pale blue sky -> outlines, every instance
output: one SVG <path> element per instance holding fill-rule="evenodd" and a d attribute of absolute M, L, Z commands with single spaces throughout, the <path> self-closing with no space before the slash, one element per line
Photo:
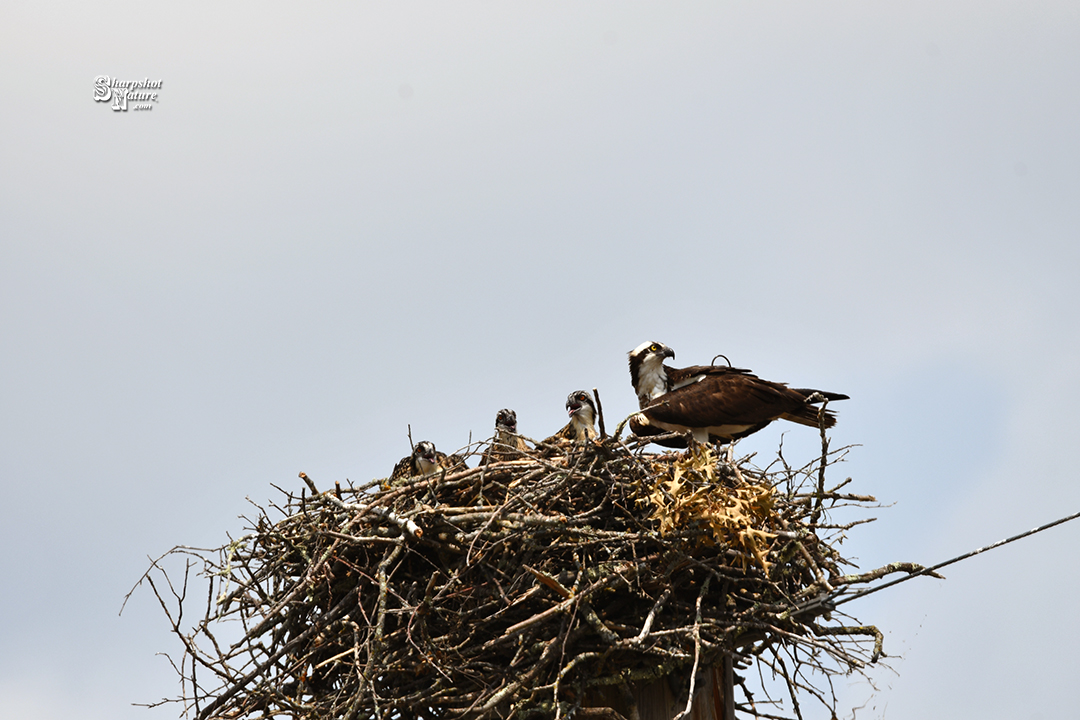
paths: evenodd
<path fill-rule="evenodd" d="M 833 444 L 858 443 L 844 469 L 858 489 L 891 504 L 844 546 L 867 569 L 892 560 L 935 562 L 1080 509 L 1075 467 L 1080 233 L 1080 7 L 1067 2 L 747 3 L 373 4 L 8 2 L 0 11 L 0 449 L 6 558 L 0 601 L 0 715 L 28 720 L 162 718 L 176 714 L 129 707 L 178 691 L 162 652 L 179 650 L 149 593 L 139 592 L 119 619 L 121 599 L 154 556 L 177 544 L 218 545 L 244 525 L 236 517 L 305 471 L 321 484 L 383 476 L 408 449 L 406 425 L 447 451 L 489 435 L 497 408 L 515 407 L 524 434 L 545 437 L 565 422 L 562 403 L 571 389 L 599 387 L 610 425 L 636 407 L 624 353 L 648 338 L 672 345 L 681 364 L 708 362 L 718 352 L 768 378 L 845 393 Z M 917 580 L 847 607 L 884 630 L 892 664 L 858 718 L 1052 718 L 1074 713 L 1078 522 L 949 569 L 947 581 Z M 153 111 L 117 113 L 92 99 L 94 76 L 163 80 Z M 785 428 L 770 427 L 739 447 L 771 454 Z M 815 433 L 788 427 L 788 452 L 812 456 Z"/>

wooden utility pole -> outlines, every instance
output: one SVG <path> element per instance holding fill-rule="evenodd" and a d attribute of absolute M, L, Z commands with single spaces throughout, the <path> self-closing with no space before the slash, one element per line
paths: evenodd
<path fill-rule="evenodd" d="M 667 677 L 658 680 L 631 685 L 629 696 L 609 687 L 590 693 L 582 706 L 591 710 L 610 709 L 626 720 L 676 720 L 687 710 L 687 701 L 677 697 Z M 734 675 L 730 656 L 725 655 L 720 663 L 702 672 L 696 685 L 694 698 L 690 704 L 690 712 L 681 720 L 734 720 Z M 599 716 L 599 712 L 586 714 Z"/>

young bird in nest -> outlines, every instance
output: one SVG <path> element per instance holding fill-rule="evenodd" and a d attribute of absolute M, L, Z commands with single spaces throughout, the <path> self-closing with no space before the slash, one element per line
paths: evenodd
<path fill-rule="evenodd" d="M 443 470 L 464 469 L 465 465 L 465 460 L 462 456 L 455 454 L 449 456 L 437 450 L 431 441 L 421 441 L 416 444 L 411 455 L 401 459 L 395 466 L 387 482 L 387 487 L 402 484 L 406 479 L 416 476 L 427 476 Z"/>
<path fill-rule="evenodd" d="M 596 439 L 598 435 L 595 425 L 597 415 L 595 403 L 590 393 L 583 390 L 573 391 L 568 397 L 565 405 L 569 418 L 569 423 L 552 436 L 543 441 L 544 445 L 556 446 L 564 450 L 576 443 L 582 444 Z"/>
<path fill-rule="evenodd" d="M 492 441 L 481 457 L 479 465 L 486 465 L 490 463 L 517 459 L 529 451 L 527 444 L 517 433 L 517 424 L 516 411 L 505 408 L 498 411 L 495 422 L 495 435 Z"/>

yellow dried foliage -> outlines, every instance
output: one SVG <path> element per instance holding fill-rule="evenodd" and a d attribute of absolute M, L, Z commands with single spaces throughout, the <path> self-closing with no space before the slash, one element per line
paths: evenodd
<path fill-rule="evenodd" d="M 709 447 L 699 446 L 696 450 L 671 464 L 666 471 L 657 476 L 657 481 L 645 497 L 654 508 L 653 518 L 659 521 L 659 531 L 663 535 L 697 529 L 703 531 L 699 538 L 700 543 L 722 545 L 741 551 L 741 563 L 746 569 L 748 557 L 754 557 L 765 572 L 769 572 L 768 552 L 775 534 L 768 530 L 772 525 L 774 502 L 773 490 L 769 486 L 742 482 L 733 487 L 726 487 L 719 482 L 716 471 L 717 465 L 715 453 Z"/>

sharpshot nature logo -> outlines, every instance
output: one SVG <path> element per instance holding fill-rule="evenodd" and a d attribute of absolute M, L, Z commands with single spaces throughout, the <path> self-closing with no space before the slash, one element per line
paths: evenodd
<path fill-rule="evenodd" d="M 162 80 L 153 81 L 148 78 L 134 81 L 127 81 L 105 75 L 100 75 L 94 78 L 94 101 L 99 102 L 105 102 L 112 101 L 112 110 L 126 112 L 131 102 L 131 110 L 153 110 L 153 104 L 158 102 L 159 91 L 162 86 Z"/>

